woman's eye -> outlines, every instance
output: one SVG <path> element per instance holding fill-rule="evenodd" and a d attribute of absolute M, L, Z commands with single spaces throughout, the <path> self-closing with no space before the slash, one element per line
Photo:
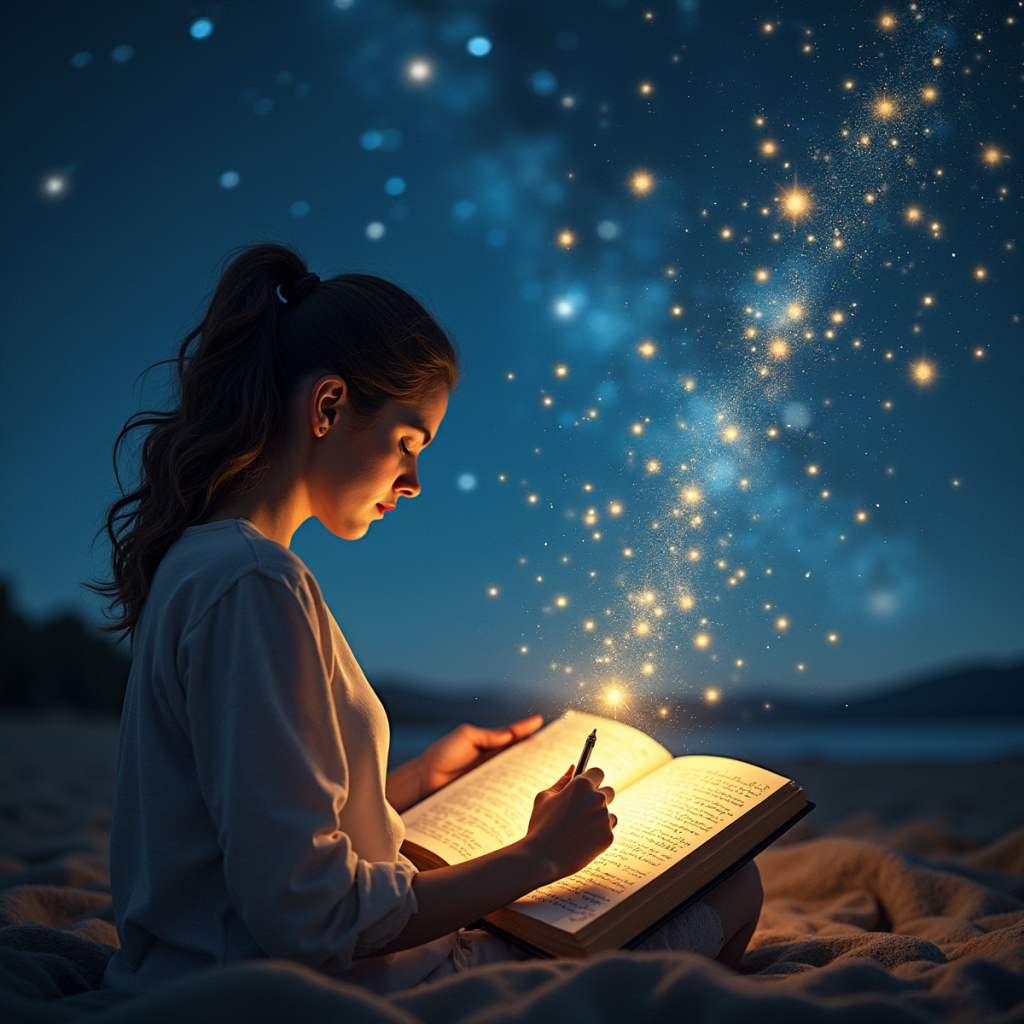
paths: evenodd
<path fill-rule="evenodd" d="M 407 456 L 411 456 L 411 452 L 403 438 L 400 442 L 400 449 L 403 454 Z"/>

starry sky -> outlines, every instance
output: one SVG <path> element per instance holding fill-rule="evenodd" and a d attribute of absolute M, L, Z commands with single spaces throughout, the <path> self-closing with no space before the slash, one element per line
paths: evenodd
<path fill-rule="evenodd" d="M 446 689 L 493 681 L 593 704 L 610 688 L 683 696 L 713 685 L 734 694 L 762 683 L 807 696 L 835 696 L 956 662 L 1018 656 L 1024 648 L 1024 458 L 1020 169 L 1022 5 L 1014 3 L 563 2 L 415 3 L 399 0 L 246 1 L 213 5 L 41 2 L 9 10 L 4 45 L 2 308 L 0 570 L 34 616 L 70 607 L 98 622 L 101 609 L 81 583 L 104 568 L 106 549 L 91 542 L 114 490 L 110 445 L 132 411 L 167 400 L 165 371 L 142 372 L 169 353 L 201 313 L 226 253 L 238 244 L 271 239 L 296 244 L 321 276 L 353 269 L 388 276 L 421 297 L 459 341 L 465 372 L 437 441 L 420 459 L 424 492 L 352 544 L 307 523 L 294 540 L 369 675 L 400 674 Z"/>

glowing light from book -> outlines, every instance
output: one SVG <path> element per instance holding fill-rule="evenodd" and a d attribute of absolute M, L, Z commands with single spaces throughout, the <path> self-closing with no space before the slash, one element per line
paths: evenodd
<path fill-rule="evenodd" d="M 624 697 L 620 689 L 613 687 L 605 691 L 605 701 L 612 707 L 614 716 L 617 720 L 617 712 L 620 705 L 624 701 Z"/>

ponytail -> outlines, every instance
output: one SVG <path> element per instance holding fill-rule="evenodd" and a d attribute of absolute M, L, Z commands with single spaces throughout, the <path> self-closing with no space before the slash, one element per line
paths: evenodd
<path fill-rule="evenodd" d="M 247 493 L 263 478 L 286 431 L 288 401 L 310 374 L 336 373 L 345 379 L 354 411 L 369 421 L 389 399 L 414 403 L 440 387 L 454 387 L 459 370 L 451 339 L 416 299 L 394 284 L 370 275 L 345 274 L 323 281 L 310 274 L 303 258 L 289 246 L 261 243 L 239 251 L 224 270 L 201 322 L 182 340 L 176 359 L 176 404 L 168 411 L 145 410 L 129 418 L 114 444 L 114 464 L 121 495 L 108 509 L 104 531 L 111 544 L 112 579 L 90 585 L 108 600 L 110 623 L 103 628 L 132 639 L 159 561 L 187 527 L 202 522 L 225 496 Z M 137 486 L 125 492 L 118 467 L 126 441 L 139 429 L 147 431 L 140 447 Z"/>

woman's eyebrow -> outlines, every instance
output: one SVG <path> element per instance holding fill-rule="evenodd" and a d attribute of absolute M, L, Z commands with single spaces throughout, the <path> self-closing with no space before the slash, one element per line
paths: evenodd
<path fill-rule="evenodd" d="M 422 447 L 425 447 L 430 444 L 432 437 L 430 430 L 425 426 L 421 424 L 408 424 L 410 428 L 421 432 L 424 436 Z"/>

